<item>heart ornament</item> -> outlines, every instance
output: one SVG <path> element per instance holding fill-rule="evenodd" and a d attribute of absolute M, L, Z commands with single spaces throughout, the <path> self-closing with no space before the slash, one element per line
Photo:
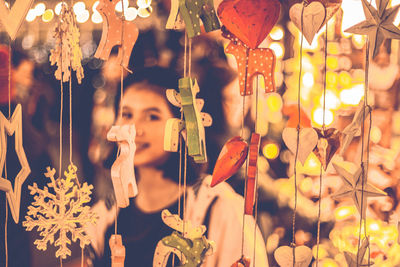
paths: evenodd
<path fill-rule="evenodd" d="M 308 43 L 311 44 L 314 37 L 325 22 L 326 14 L 326 10 L 324 5 L 320 2 L 315 1 L 307 5 L 302 3 L 298 3 L 293 5 L 290 9 L 289 14 L 290 18 L 295 25 L 303 34 Z M 302 13 L 303 15 L 303 23 L 302 20 Z"/>
<path fill-rule="evenodd" d="M 248 46 L 253 49 L 257 48 L 262 41 L 266 38 L 277 21 L 280 14 L 280 4 L 279 0 L 223 0 L 217 10 L 220 20 L 229 31 Z"/>
<path fill-rule="evenodd" d="M 340 146 L 340 140 L 341 134 L 337 129 L 333 128 L 326 129 L 325 131 L 315 128 L 314 128 L 318 135 L 318 141 L 316 146 L 313 151 L 313 152 L 317 157 L 321 163 L 325 171 L 332 158 Z"/>
<path fill-rule="evenodd" d="M 308 156 L 313 150 L 317 144 L 318 140 L 318 135 L 313 128 L 300 128 L 299 139 L 298 159 L 303 166 Z M 297 128 L 285 128 L 282 133 L 283 140 L 288 148 L 294 155 L 296 154 L 297 140 Z"/>
<path fill-rule="evenodd" d="M 0 21 L 12 40 L 15 40 L 18 31 L 28 12 L 34 0 L 16 0 L 11 9 L 8 9 L 4 1 L 5 0 L 0 0 Z"/>
<path fill-rule="evenodd" d="M 277 248 L 274 253 L 275 260 L 276 260 L 280 267 L 308 267 L 312 259 L 312 253 L 311 249 L 305 246 L 301 246 L 295 247 L 295 263 L 293 266 L 293 248 L 288 246 L 282 246 L 278 248 Z"/>

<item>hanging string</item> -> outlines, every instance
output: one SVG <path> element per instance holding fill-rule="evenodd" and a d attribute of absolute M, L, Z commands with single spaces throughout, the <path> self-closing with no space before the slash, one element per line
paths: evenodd
<path fill-rule="evenodd" d="M 324 54 L 324 66 L 323 87 L 323 116 L 322 131 L 324 137 L 325 135 L 325 131 L 326 127 L 325 120 L 326 98 L 326 81 L 327 65 L 327 61 L 328 39 L 328 22 L 324 25 L 326 26 L 325 31 L 325 36 L 324 43 L 325 41 Z M 321 213 L 322 188 L 322 179 L 323 171 L 322 162 L 320 165 L 319 186 L 319 192 L 318 211 L 317 232 L 317 242 L 316 263 L 316 267 L 318 267 L 319 261 L 319 255 L 320 235 Z"/>
<path fill-rule="evenodd" d="M 188 66 L 188 75 L 190 78 L 191 74 L 191 65 L 192 49 L 192 40 L 190 37 L 189 42 L 189 49 L 188 47 L 189 52 L 188 55 L 189 53 Z"/>
<path fill-rule="evenodd" d="M 186 77 L 187 59 L 187 49 L 188 37 L 186 32 L 185 30 L 184 45 L 184 77 Z"/>

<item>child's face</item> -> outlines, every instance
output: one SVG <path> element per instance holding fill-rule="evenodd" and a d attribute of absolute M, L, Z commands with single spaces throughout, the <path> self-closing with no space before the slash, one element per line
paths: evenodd
<path fill-rule="evenodd" d="M 136 145 L 136 150 L 134 162 L 135 167 L 148 166 L 158 166 L 164 163 L 168 156 L 168 152 L 165 152 L 163 148 L 164 132 L 165 125 L 168 119 L 173 118 L 173 115 L 167 103 L 165 98 L 149 89 L 141 88 L 139 90 L 135 89 L 135 85 L 134 85 L 125 90 L 122 101 L 122 115 L 117 119 L 117 124 L 135 124 L 136 130 L 136 137 L 135 141 Z"/>

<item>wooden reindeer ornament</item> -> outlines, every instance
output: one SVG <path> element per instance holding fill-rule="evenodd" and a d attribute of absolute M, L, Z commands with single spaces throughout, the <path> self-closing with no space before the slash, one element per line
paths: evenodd
<path fill-rule="evenodd" d="M 195 226 L 189 221 L 184 221 L 176 214 L 171 214 L 166 208 L 161 214 L 163 222 L 170 227 L 175 230 L 171 235 L 165 237 L 161 240 L 157 244 L 153 260 L 153 267 L 165 267 L 171 253 L 174 253 L 180 260 L 182 264 L 181 267 L 200 267 L 205 256 L 212 254 L 215 248 L 215 245 L 213 241 L 209 241 L 204 235 L 206 229 L 205 225 Z"/>
<path fill-rule="evenodd" d="M 110 130 L 107 134 L 107 139 L 113 142 L 117 142 L 119 146 L 120 152 L 111 169 L 111 176 L 116 198 L 117 204 L 118 207 L 123 208 L 129 206 L 129 198 L 137 196 L 138 191 L 135 178 L 134 167 L 134 156 L 136 149 L 135 141 L 136 131 L 134 125 L 123 125 L 121 126 L 112 126 Z"/>
<path fill-rule="evenodd" d="M 200 25 L 200 19 L 202 20 L 204 27 L 205 31 L 208 32 L 216 30 L 220 28 L 220 24 L 215 11 L 214 6 L 213 0 L 171 0 L 171 10 L 166 26 L 167 29 L 173 29 L 177 28 L 177 23 L 179 23 L 178 15 L 178 11 L 185 24 L 187 33 L 189 38 L 196 36 L 201 34 Z"/>
<path fill-rule="evenodd" d="M 200 112 L 204 105 L 204 99 L 196 99 L 196 95 L 200 90 L 196 80 L 193 81 L 190 77 L 186 77 L 179 80 L 179 93 L 172 89 L 167 89 L 167 98 L 172 104 L 183 109 L 184 117 L 184 121 L 175 118 L 167 121 L 164 138 L 164 150 L 174 152 L 176 152 L 178 148 L 179 133 L 185 130 L 186 140 L 189 155 L 198 163 L 202 163 L 207 162 L 205 134 L 204 126 L 205 127 L 211 126 L 213 120 L 209 114 Z"/>
<path fill-rule="evenodd" d="M 124 20 L 115 14 L 115 7 L 119 0 L 100 0 L 100 1 L 96 9 L 101 15 L 103 19 L 103 30 L 100 42 L 94 57 L 104 60 L 108 59 L 112 49 L 115 45 L 119 46 L 117 60 L 123 67 L 127 68 L 129 64 L 129 61 L 132 50 L 138 37 L 139 31 L 137 27 L 133 22 Z"/>

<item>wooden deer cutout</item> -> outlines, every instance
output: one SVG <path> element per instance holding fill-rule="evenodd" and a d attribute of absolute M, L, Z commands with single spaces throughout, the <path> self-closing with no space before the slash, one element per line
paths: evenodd
<path fill-rule="evenodd" d="M 123 208 L 129 206 L 129 198 L 137 196 L 138 191 L 135 178 L 134 167 L 134 156 L 136 148 L 135 141 L 136 132 L 135 130 L 135 126 L 133 125 L 112 126 L 110 130 L 107 134 L 107 140 L 118 143 L 120 152 L 111 169 L 111 176 L 116 198 L 117 204 L 118 207 Z"/>
<path fill-rule="evenodd" d="M 122 243 L 122 236 L 120 235 L 114 235 L 116 234 L 110 236 L 109 243 L 111 254 L 112 267 L 124 267 L 124 263 L 126 252 L 126 250 Z"/>
<path fill-rule="evenodd" d="M 170 119 L 166 125 L 164 139 L 164 150 L 173 152 L 177 152 L 178 144 L 179 134 L 184 128 L 186 136 L 186 140 L 188 148 L 188 154 L 193 157 L 197 163 L 202 163 L 207 162 L 205 134 L 204 126 L 209 127 L 212 123 L 212 119 L 209 114 L 200 112 L 204 105 L 204 99 L 196 99 L 196 96 L 200 89 L 199 88 L 196 80 L 193 81 L 190 77 L 186 77 L 179 80 L 179 94 L 173 89 L 167 89 L 167 98 L 172 104 L 183 109 L 184 117 L 184 121 L 177 119 Z"/>
<path fill-rule="evenodd" d="M 22 116 L 21 105 L 18 104 L 10 120 L 7 120 L 4 115 L 0 112 L 0 190 L 6 192 L 6 195 L 12 216 L 15 223 L 19 222 L 21 191 L 22 185 L 28 176 L 31 170 L 26 157 L 23 146 L 22 133 Z M 11 182 L 3 177 L 3 172 L 6 160 L 7 148 L 7 135 L 10 136 L 14 134 L 15 138 L 15 149 L 21 168 L 14 180 L 14 189 L 12 186 Z"/>
<path fill-rule="evenodd" d="M 96 9 L 101 15 L 103 19 L 103 30 L 100 42 L 94 57 L 104 60 L 108 59 L 113 47 L 117 45 L 119 46 L 117 60 L 123 67 L 128 68 L 130 56 L 133 48 L 138 37 L 139 31 L 137 27 L 133 22 L 122 20 L 123 19 L 115 14 L 115 7 L 119 0 L 100 0 L 99 4 Z"/>
<path fill-rule="evenodd" d="M 176 24 L 179 23 L 178 12 L 185 23 L 187 33 L 189 38 L 196 36 L 201 34 L 200 25 L 200 19 L 202 20 L 204 27 L 205 31 L 208 32 L 216 30 L 220 28 L 220 24 L 215 12 L 213 0 L 171 0 L 171 10 L 166 26 L 167 29 L 173 29 L 178 28 Z"/>
<path fill-rule="evenodd" d="M 253 78 L 257 75 L 261 75 L 264 77 L 265 89 L 265 93 L 276 91 L 274 77 L 274 73 L 276 58 L 272 49 L 266 48 L 258 48 L 254 49 L 246 47 L 243 42 L 229 34 L 227 34 L 227 38 L 232 39 L 233 37 L 235 41 L 231 41 L 225 49 L 225 53 L 231 54 L 235 57 L 238 67 L 240 91 L 240 95 L 251 95 L 253 92 Z"/>
<path fill-rule="evenodd" d="M 168 258 L 171 253 L 175 253 L 182 263 L 181 267 L 200 267 L 205 256 L 211 254 L 215 248 L 214 242 L 207 240 L 204 236 L 206 229 L 205 225 L 193 226 L 190 221 L 184 221 L 176 214 L 171 214 L 168 210 L 164 209 L 161 214 L 163 222 L 170 227 L 175 230 L 171 235 L 165 237 L 161 240 L 157 244 L 153 260 L 153 267 L 165 267 L 168 261 Z"/>

